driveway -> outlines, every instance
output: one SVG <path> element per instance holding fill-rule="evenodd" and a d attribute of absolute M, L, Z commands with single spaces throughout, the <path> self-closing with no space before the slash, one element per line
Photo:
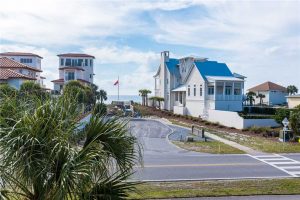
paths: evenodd
<path fill-rule="evenodd" d="M 268 178 L 289 177 L 293 176 L 284 171 L 247 154 L 237 155 L 219 155 L 193 152 L 187 151 L 179 148 L 172 144 L 167 140 L 167 136 L 174 131 L 184 131 L 184 130 L 175 126 L 168 126 L 158 121 L 153 120 L 135 119 L 130 122 L 131 132 L 135 135 L 142 146 L 143 150 L 144 167 L 136 166 L 136 172 L 133 177 L 134 180 L 151 181 L 166 181 L 189 180 L 203 180 L 226 179 L 259 178 Z"/>

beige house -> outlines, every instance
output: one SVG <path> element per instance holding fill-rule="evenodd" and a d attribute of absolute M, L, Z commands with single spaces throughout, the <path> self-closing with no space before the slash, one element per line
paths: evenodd
<path fill-rule="evenodd" d="M 288 107 L 290 108 L 294 108 L 299 105 L 300 105 L 300 94 L 296 95 L 287 96 Z"/>

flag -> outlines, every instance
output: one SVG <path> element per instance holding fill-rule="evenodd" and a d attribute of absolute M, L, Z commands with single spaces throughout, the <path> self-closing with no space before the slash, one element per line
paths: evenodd
<path fill-rule="evenodd" d="M 119 84 L 119 80 L 117 80 L 114 84 L 114 85 L 118 85 Z"/>

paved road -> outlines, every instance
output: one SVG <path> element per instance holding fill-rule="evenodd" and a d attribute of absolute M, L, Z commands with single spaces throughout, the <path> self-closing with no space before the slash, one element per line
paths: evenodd
<path fill-rule="evenodd" d="M 245 154 L 243 155 L 217 155 L 192 152 L 181 149 L 170 143 L 166 138 L 172 131 L 172 129 L 179 128 L 175 126 L 170 127 L 158 121 L 152 120 L 146 120 L 141 119 L 137 120 L 133 120 L 130 122 L 132 134 L 136 135 L 143 148 L 144 168 L 136 167 L 136 172 L 133 178 L 134 180 L 153 181 L 196 180 L 224 179 L 255 178 L 266 178 L 289 177 L 296 176 L 288 171 L 292 169 L 285 170 L 282 166 L 292 166 L 300 169 L 300 155 L 286 155 L 282 156 L 274 155 L 269 155 L 276 157 L 256 157 Z M 276 162 L 285 162 L 285 165 L 275 164 L 277 165 L 271 164 L 274 158 Z M 175 131 L 184 131 L 182 128 Z"/>

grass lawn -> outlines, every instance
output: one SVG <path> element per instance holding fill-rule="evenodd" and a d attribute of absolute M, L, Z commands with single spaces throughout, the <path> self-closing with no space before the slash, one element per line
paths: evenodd
<path fill-rule="evenodd" d="M 269 139 L 262 137 L 253 135 L 249 135 L 237 133 L 234 133 L 234 129 L 232 132 L 222 132 L 211 129 L 206 129 L 207 131 L 218 136 L 228 140 L 233 141 L 242 145 L 247 146 L 255 150 L 256 150 L 268 153 L 299 153 L 300 151 L 300 144 L 298 143 L 287 142 L 287 143 L 280 142 L 277 140 L 278 138 Z M 173 124 L 182 126 L 191 128 L 191 124 L 183 123 L 179 121 L 175 120 L 170 120 Z"/>
<path fill-rule="evenodd" d="M 137 186 L 138 194 L 131 194 L 130 199 L 144 199 L 167 198 L 173 198 L 196 197 L 206 197 L 210 196 L 214 197 L 221 196 L 230 196 L 253 195 L 260 195 L 293 194 L 300 194 L 300 179 L 279 179 L 265 180 L 259 179 L 261 180 L 252 180 L 210 181 L 171 182 L 145 183 Z"/>
<path fill-rule="evenodd" d="M 245 153 L 245 152 L 218 141 L 209 141 L 205 142 L 203 141 L 191 142 L 187 142 L 173 141 L 174 144 L 184 149 L 192 151 L 207 153 L 216 154 L 241 154 Z"/>
<path fill-rule="evenodd" d="M 286 143 L 280 142 L 275 139 L 274 140 L 268 139 L 262 137 L 245 135 L 243 134 L 234 133 L 230 133 L 212 132 L 212 133 L 221 137 L 238 143 L 242 145 L 250 147 L 250 148 L 264 152 L 271 153 L 296 153 L 300 152 L 300 144 L 298 143 L 289 143 L 291 142 Z"/>

